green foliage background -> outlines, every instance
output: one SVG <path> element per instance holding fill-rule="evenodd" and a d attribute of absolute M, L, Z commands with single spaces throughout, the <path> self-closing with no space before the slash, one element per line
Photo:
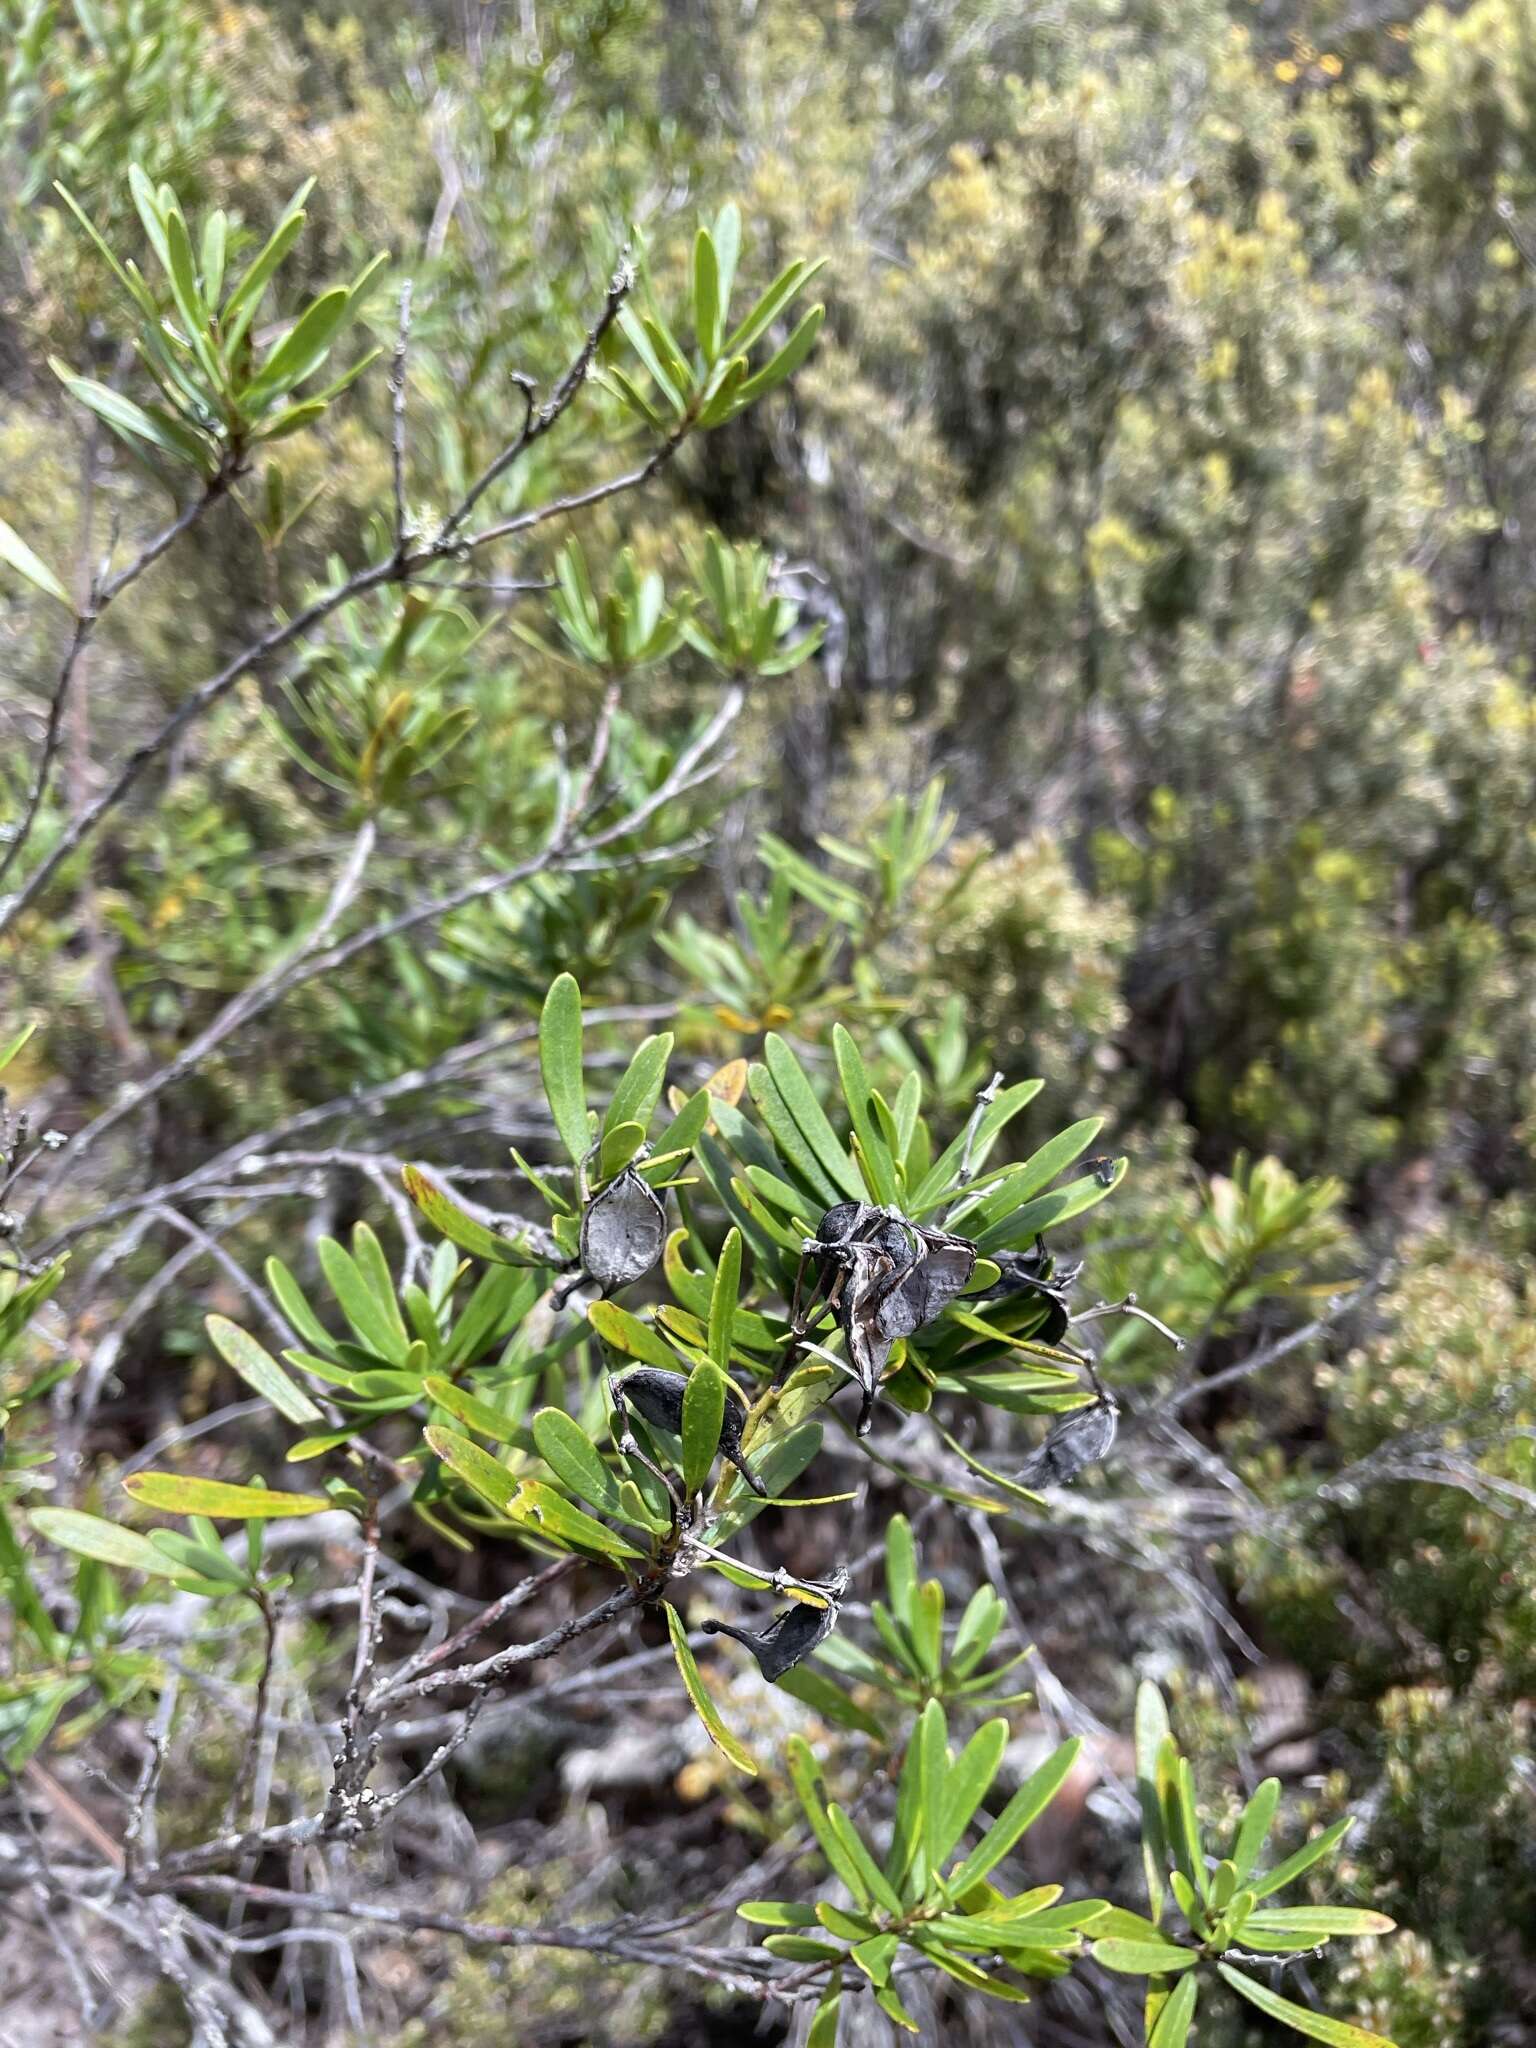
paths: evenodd
<path fill-rule="evenodd" d="M 48 364 L 140 391 L 113 277 L 53 188 L 62 182 L 114 251 L 141 250 L 130 163 L 257 247 L 303 176 L 317 181 L 283 285 L 285 312 L 387 255 L 358 321 L 380 358 L 328 412 L 278 440 L 101 625 L 73 694 L 34 861 L 196 685 L 256 632 L 389 543 L 395 293 L 412 280 L 405 502 L 429 532 L 517 428 L 520 376 L 554 390 L 629 245 L 660 305 L 687 303 L 696 224 L 740 202 L 745 292 L 821 255 L 825 327 L 793 380 L 683 449 L 642 491 L 599 504 L 402 621 L 395 591 L 360 596 L 290 663 L 255 664 L 21 916 L 0 953 L 0 1042 L 36 1026 L 5 1079 L 42 1126 L 78 1132 L 180 1053 L 305 937 L 352 833 L 373 820 L 368 918 L 523 858 L 558 804 L 555 726 L 584 739 L 619 668 L 612 773 L 659 788 L 737 663 L 710 609 L 709 535 L 762 548 L 806 657 L 756 665 L 727 774 L 677 798 L 621 843 L 629 865 L 492 891 L 303 985 L 93 1143 L 28 1227 L 36 1244 L 108 1204 L 347 1097 L 380 1090 L 386 1121 L 283 1142 L 285 1188 L 219 1223 L 220 1258 L 153 1289 L 187 1241 L 161 1218 L 0 1360 L 14 1453 L 53 1445 L 46 1365 L 70 1349 L 98 1361 L 106 1394 L 71 1486 L 232 1397 L 202 1319 L 248 1314 L 231 1274 L 275 1254 L 315 1281 L 314 1239 L 369 1221 L 398 1253 L 398 1163 L 421 1157 L 506 1189 L 506 1147 L 556 1157 L 528 1065 L 475 1064 L 435 1094 L 401 1079 L 502 1031 L 525 1047 L 554 976 L 578 977 L 609 1086 L 646 1028 L 675 1030 L 685 1092 L 782 1031 L 824 1080 L 840 1020 L 890 1095 L 916 1070 L 945 1143 L 994 1069 L 1047 1084 L 1019 1119 L 1016 1156 L 1091 1113 L 1132 1168 L 1112 1203 L 1076 1224 L 1095 1300 L 1133 1290 L 1192 1345 L 1177 1358 L 1140 1322 L 1103 1323 L 1102 1369 L 1125 1400 L 1124 1448 L 1053 1522 L 1004 1532 L 1004 1568 L 1043 1659 L 1100 1729 L 1129 1728 L 1136 1677 L 1159 1678 L 1223 1826 L 1266 1741 L 1284 1753 L 1291 1835 L 1355 1809 L 1345 1892 L 1411 1928 L 1329 1965 L 1328 2005 L 1409 2048 L 1517 2041 L 1536 2025 L 1533 1781 L 1536 1092 L 1536 560 L 1536 13 L 1522 0 L 1400 10 L 1156 0 L 741 7 L 701 0 L 366 9 L 8 0 L 0 123 L 0 515 L 77 596 L 114 537 L 126 555 L 170 517 L 175 499 L 71 400 Z M 392 2010 L 410 2042 L 501 2040 L 509 2000 L 533 2039 L 694 2040 L 708 1993 L 646 1976 L 609 2008 L 607 1967 L 523 1950 L 413 1985 Z M 0 570 L 0 826 L 21 818 L 68 621 L 57 604 Z M 623 464 L 637 425 L 615 395 L 596 395 L 486 499 L 498 520 Z M 588 1866 L 566 1838 L 556 1860 L 508 1856 L 485 1917 L 557 1917 Z M 668 621 L 651 648 L 605 644 L 580 582 L 609 591 L 664 578 Z M 1140 1881 L 1107 1795 L 1062 1848 L 1084 1886 Z M 686 1781 L 742 1857 L 789 1812 L 720 1793 L 712 1758 Z M 514 1762 L 486 1810 L 510 1826 L 538 1811 L 538 1768 Z M 936 1521 L 924 1541 L 954 1595 L 976 1586 L 976 1555 Z M 1031 1426 L 991 1410 L 968 1449 L 1006 1468 Z M 689 1852 L 636 1815 L 629 1877 Z M 220 1477 L 282 1481 L 281 1452 L 259 1438 Z M 1200 2041 L 1261 2039 L 1257 2017 L 1212 2004 Z M 1005 2007 L 969 2036 L 1043 2042 Z M 147 2005 L 116 2039 L 179 2039 Z M 793 1561 L 828 1566 L 830 1508 Z M 1199 1386 L 1296 1337 L 1255 1375 Z M 878 1525 L 916 1497 L 883 1479 Z"/>

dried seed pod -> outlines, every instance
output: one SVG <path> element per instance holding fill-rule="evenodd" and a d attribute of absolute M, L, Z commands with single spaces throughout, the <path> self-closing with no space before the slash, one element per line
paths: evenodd
<path fill-rule="evenodd" d="M 796 1292 L 795 1325 L 800 1328 L 799 1306 L 806 1261 L 814 1261 L 817 1293 L 822 1294 L 844 1334 L 851 1364 L 863 1394 L 856 1433 L 866 1434 L 893 1343 L 931 1322 L 970 1283 L 977 1250 L 970 1240 L 920 1225 L 896 1213 L 861 1202 L 835 1204 L 820 1220 L 815 1237 L 806 1241 Z"/>
<path fill-rule="evenodd" d="M 778 1612 L 764 1629 L 756 1631 L 714 1619 L 701 1623 L 705 1634 L 729 1636 L 750 1650 L 766 1680 L 777 1680 L 807 1657 L 835 1628 L 849 1581 L 847 1569 L 839 1568 L 827 1582 L 808 1582 L 814 1591 L 824 1596 L 825 1604 L 816 1607 L 797 1600 Z"/>
<path fill-rule="evenodd" d="M 633 1167 L 626 1167 L 584 1210 L 580 1234 L 580 1256 L 583 1267 L 605 1292 L 641 1279 L 661 1258 L 665 1236 L 664 1206 L 649 1185 Z"/>
<path fill-rule="evenodd" d="M 684 1396 L 688 1382 L 687 1374 L 642 1365 L 631 1368 L 609 1383 L 622 1431 L 627 1431 L 627 1410 L 632 1407 L 647 1423 L 672 1435 L 681 1435 Z M 765 1488 L 742 1460 L 741 1438 L 748 1412 L 745 1398 L 733 1380 L 726 1376 L 727 1395 L 719 1438 L 719 1453 L 760 1497 L 767 1497 Z"/>
<path fill-rule="evenodd" d="M 1017 1475 L 1020 1483 L 1029 1487 L 1070 1484 L 1086 1466 L 1102 1461 L 1113 1444 L 1117 1433 L 1119 1413 L 1117 1404 L 1106 1394 L 1092 1405 L 1064 1416 L 1052 1428 L 1043 1442 L 1027 1459 Z"/>
<path fill-rule="evenodd" d="M 1028 1252 L 999 1251 L 990 1255 L 1000 1270 L 999 1280 L 970 1297 L 973 1302 L 1007 1299 L 1019 1293 L 1033 1292 L 1052 1304 L 1045 1323 L 1031 1335 L 1037 1340 L 1049 1344 L 1058 1344 L 1068 1328 L 1070 1294 L 1082 1271 L 1081 1261 L 1059 1267 L 1040 1237 Z"/>

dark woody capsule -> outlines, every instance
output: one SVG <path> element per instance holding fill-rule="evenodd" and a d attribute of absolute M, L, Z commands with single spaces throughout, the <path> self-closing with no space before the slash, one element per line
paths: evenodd
<path fill-rule="evenodd" d="M 1030 1251 L 998 1251 L 989 1255 L 999 1268 L 999 1280 L 970 1296 L 972 1303 L 1008 1299 L 1022 1293 L 1033 1293 L 1051 1304 L 1045 1323 L 1032 1333 L 1035 1340 L 1049 1344 L 1059 1343 L 1069 1324 L 1068 1302 L 1082 1270 L 1081 1262 L 1059 1266 L 1039 1238 Z"/>
<path fill-rule="evenodd" d="M 766 1680 L 777 1680 L 807 1657 L 834 1630 L 849 1581 L 848 1571 L 840 1568 L 830 1580 L 814 1584 L 814 1590 L 825 1596 L 825 1604 L 818 1607 L 795 1601 L 775 1615 L 764 1629 L 755 1631 L 717 1620 L 707 1620 L 701 1624 L 706 1634 L 729 1636 L 750 1650 Z"/>
<path fill-rule="evenodd" d="M 626 1410 L 631 1408 L 652 1426 L 674 1435 L 681 1435 L 684 1397 L 688 1381 L 687 1375 L 640 1364 L 612 1380 L 610 1385 L 621 1428 L 626 1422 Z M 746 1402 L 735 1382 L 726 1377 L 727 1395 L 719 1438 L 719 1454 L 739 1472 L 753 1492 L 766 1499 L 766 1489 L 742 1460 L 741 1439 L 747 1413 Z"/>
<path fill-rule="evenodd" d="M 1103 1460 L 1115 1441 L 1120 1410 L 1107 1394 L 1091 1406 L 1070 1413 L 1054 1425 L 1043 1442 L 1026 1460 L 1016 1477 L 1024 1486 L 1063 1485 L 1071 1483 L 1087 1466 Z"/>
<path fill-rule="evenodd" d="M 662 1202 L 634 1167 L 626 1167 L 584 1210 L 580 1234 L 580 1257 L 583 1268 L 605 1293 L 643 1278 L 661 1257 L 665 1235 L 665 1218 Z"/>

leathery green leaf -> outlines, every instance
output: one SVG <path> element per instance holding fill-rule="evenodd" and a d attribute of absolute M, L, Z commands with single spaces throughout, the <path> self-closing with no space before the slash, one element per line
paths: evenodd
<path fill-rule="evenodd" d="M 757 1765 L 751 1754 L 725 1725 L 713 1700 L 706 1688 L 688 1643 L 686 1628 L 675 1607 L 665 1602 L 664 1607 L 675 1659 L 690 1699 L 711 1740 L 737 1769 L 750 1776 L 757 1775 Z"/>
<path fill-rule="evenodd" d="M 130 1475 L 123 1481 L 125 1491 L 142 1504 L 164 1512 L 240 1520 L 278 1518 L 309 1515 L 329 1510 L 333 1504 L 328 1497 L 295 1494 L 257 1487 L 229 1484 L 165 1472 L 143 1472 Z"/>
<path fill-rule="evenodd" d="M 556 1128 L 571 1159 L 580 1166 L 589 1148 L 590 1141 L 583 1072 L 583 1036 L 581 994 L 574 977 L 565 972 L 551 984 L 541 1014 L 539 1036 L 541 1074 Z"/>

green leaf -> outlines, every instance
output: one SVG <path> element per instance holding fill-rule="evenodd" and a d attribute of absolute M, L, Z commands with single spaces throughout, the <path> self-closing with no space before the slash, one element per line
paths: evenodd
<path fill-rule="evenodd" d="M 580 1167 L 591 1145 L 583 1076 L 583 1036 L 581 994 L 574 977 L 564 972 L 551 984 L 542 1009 L 539 1032 L 540 1062 L 544 1086 L 556 1128 L 570 1157 Z"/>
<path fill-rule="evenodd" d="M 422 1381 L 422 1393 L 429 1401 L 472 1429 L 495 1442 L 522 1447 L 533 1440 L 520 1426 L 495 1407 L 477 1398 L 455 1383 L 433 1374 Z"/>
<path fill-rule="evenodd" d="M 307 1425 L 324 1419 L 317 1405 L 297 1386 L 257 1340 L 227 1318 L 216 1314 L 207 1316 L 204 1326 L 213 1345 L 234 1371 L 288 1421 L 296 1425 Z"/>
<path fill-rule="evenodd" d="M 675 1607 L 668 1603 L 663 1603 L 675 1658 L 689 1697 L 709 1737 L 735 1767 L 751 1777 L 757 1775 L 757 1766 L 751 1754 L 725 1725 L 703 1681 L 688 1643 L 686 1628 Z"/>
<path fill-rule="evenodd" d="M 253 319 L 272 275 L 302 231 L 305 223 L 303 206 L 315 182 L 312 177 L 303 183 L 280 217 L 268 239 L 232 290 L 221 314 L 222 336 L 227 353 L 233 354 Z"/>
<path fill-rule="evenodd" d="M 860 1706 L 839 1686 L 822 1672 L 803 1664 L 793 1668 L 774 1681 L 776 1686 L 809 1707 L 824 1720 L 834 1725 L 866 1734 L 878 1740 L 883 1739 L 885 1732 L 880 1721 Z"/>
<path fill-rule="evenodd" d="M 1090 1173 L 1033 1199 L 984 1230 L 976 1241 L 981 1252 L 1016 1246 L 1087 1211 L 1111 1195 L 1123 1179 L 1129 1163 L 1123 1157 L 1115 1163 L 1108 1181 Z"/>
<path fill-rule="evenodd" d="M 532 1437 L 539 1454 L 564 1485 L 602 1512 L 623 1518 L 618 1481 L 578 1423 L 562 1410 L 547 1406 L 533 1416 Z"/>
<path fill-rule="evenodd" d="M 1395 1931 L 1396 1923 L 1387 1916 L 1371 1910 L 1345 1907 L 1315 1907 L 1306 1906 L 1251 1912 L 1245 1925 L 1245 1933 L 1251 1937 L 1250 1946 L 1264 1946 L 1259 1937 L 1285 1932 L 1308 1936 L 1315 1942 L 1337 1936 L 1356 1938 L 1381 1935 Z"/>
<path fill-rule="evenodd" d="M 598 1181 L 606 1182 L 616 1177 L 637 1155 L 645 1143 L 645 1128 L 639 1121 L 625 1121 L 605 1130 L 600 1140 L 598 1160 Z"/>
<path fill-rule="evenodd" d="M 736 403 L 739 409 L 766 395 L 790 377 L 804 363 L 815 343 L 825 318 L 825 305 L 817 304 L 806 313 L 782 347 L 761 370 L 749 377 L 737 388 Z"/>
<path fill-rule="evenodd" d="M 885 1545 L 885 1577 L 891 1612 L 903 1625 L 910 1628 L 913 1618 L 917 1579 L 916 1551 L 910 1523 L 904 1515 L 898 1514 L 892 1517 L 887 1527 Z"/>
<path fill-rule="evenodd" d="M 1200 1960 L 1199 1952 L 1162 1941 L 1137 1942 L 1111 1938 L 1093 1942 L 1092 1956 L 1102 1967 L 1125 1974 L 1142 1975 L 1173 1974 L 1194 1967 Z"/>
<path fill-rule="evenodd" d="M 518 1490 L 518 1484 L 503 1464 L 458 1433 L 438 1426 L 428 1426 L 424 1432 L 425 1441 L 443 1463 L 502 1515 L 509 1514 Z"/>
<path fill-rule="evenodd" d="M 736 1915 L 752 1924 L 785 1928 L 804 1928 L 819 1925 L 816 1911 L 811 1907 L 800 1903 L 769 1901 L 746 1901 L 736 1907 Z"/>
<path fill-rule="evenodd" d="M 522 1480 L 509 1509 L 514 1519 L 565 1548 L 596 1556 L 602 1560 L 637 1559 L 643 1554 L 622 1537 L 583 1512 L 555 1490 L 536 1480 Z"/>
<path fill-rule="evenodd" d="M 840 2018 L 842 1983 L 841 1972 L 834 1970 L 829 1988 L 817 2004 L 806 2039 L 805 2048 L 836 2048 Z"/>
<path fill-rule="evenodd" d="M 924 1707 L 911 1739 L 916 1746 L 921 1832 L 929 1869 L 935 1872 L 942 1868 L 947 1852 L 942 1845 L 945 1831 L 949 1771 L 947 1719 L 942 1703 L 931 1698 Z"/>
<path fill-rule="evenodd" d="M 1281 1788 L 1278 1778 L 1268 1778 L 1260 1783 L 1247 1803 L 1240 1822 L 1231 1858 L 1240 1885 L 1251 1873 L 1267 1839 L 1278 1805 Z"/>
<path fill-rule="evenodd" d="M 588 1307 L 588 1322 L 605 1342 L 628 1356 L 672 1372 L 682 1370 L 682 1360 L 655 1333 L 652 1327 L 632 1315 L 617 1304 L 609 1301 L 596 1301 Z"/>
<path fill-rule="evenodd" d="M 1277 1993 L 1247 1977 L 1226 1963 L 1217 1962 L 1218 1972 L 1233 1990 L 1266 2015 L 1283 2023 L 1299 2034 L 1334 2048 L 1393 2048 L 1393 2044 L 1382 2037 L 1354 2025 L 1294 2004 Z"/>
<path fill-rule="evenodd" d="M 876 1935 L 855 1945 L 850 1952 L 853 1960 L 874 1985 L 883 1987 L 888 1983 L 892 1962 L 901 1944 L 901 1936 L 888 1932 Z"/>
<path fill-rule="evenodd" d="M 778 276 L 753 306 L 742 322 L 723 344 L 720 353 L 727 356 L 735 356 L 748 350 L 801 290 L 824 266 L 822 262 L 808 263 L 803 259 L 794 259 Z"/>
<path fill-rule="evenodd" d="M 740 1231 L 734 1227 L 727 1234 L 718 1260 L 710 1302 L 708 1326 L 708 1348 L 710 1357 L 723 1373 L 728 1368 L 732 1343 L 733 1321 L 739 1294 L 742 1258 L 742 1241 Z"/>
<path fill-rule="evenodd" d="M 862 1167 L 869 1182 L 869 1196 L 876 1204 L 895 1205 L 899 1194 L 891 1151 L 877 1126 L 870 1104 L 871 1088 L 864 1062 L 855 1042 L 840 1023 L 833 1028 L 833 1047 L 844 1097 L 854 1132 L 858 1138 Z"/>
<path fill-rule="evenodd" d="M 1251 1886 L 1256 1896 L 1262 1899 L 1283 1888 L 1328 1854 L 1343 1839 L 1354 1823 L 1354 1817 L 1347 1815 L 1334 1823 L 1275 1869 L 1258 1877 Z"/>
<path fill-rule="evenodd" d="M 660 1097 L 674 1042 L 671 1032 L 650 1036 L 638 1047 L 615 1089 L 604 1119 L 603 1130 L 605 1135 L 622 1123 L 634 1121 L 647 1131 Z"/>
<path fill-rule="evenodd" d="M 287 394 L 321 367 L 349 317 L 353 296 L 346 287 L 335 287 L 316 298 L 269 354 L 257 373 L 238 394 L 237 401 L 244 413 L 258 413 L 276 398 Z"/>
<path fill-rule="evenodd" d="M 295 1494 L 254 1486 L 235 1485 L 165 1472 L 143 1472 L 130 1475 L 123 1482 L 125 1491 L 142 1504 L 163 1512 L 237 1520 L 296 1517 L 327 1511 L 333 1506 L 327 1497 Z"/>
<path fill-rule="evenodd" d="M 840 1805 L 830 1804 L 827 1810 L 828 1825 L 848 1861 L 859 1873 L 863 1886 L 873 1903 L 892 1913 L 902 1911 L 900 1898 L 874 1859 L 849 1816 Z"/>
<path fill-rule="evenodd" d="M 1144 1871 L 1153 1922 L 1160 1920 L 1163 1901 L 1164 1876 L 1170 1861 L 1170 1851 L 1165 1830 L 1158 1781 L 1158 1762 L 1162 1746 L 1170 1735 L 1166 1705 L 1156 1684 L 1144 1679 L 1138 1689 L 1135 1712 L 1135 1751 L 1138 1795 L 1142 1825 Z"/>
<path fill-rule="evenodd" d="M 546 1265 L 550 1261 L 537 1253 L 530 1240 L 506 1238 L 490 1229 L 462 1209 L 418 1167 L 409 1164 L 402 1168 L 402 1182 L 411 1200 L 429 1223 L 450 1241 L 483 1260 L 501 1265 L 528 1266 Z"/>
<path fill-rule="evenodd" d="M 335 1240 L 324 1236 L 318 1241 L 317 1252 L 324 1276 L 360 1344 L 392 1367 L 404 1368 L 410 1346 L 402 1326 L 396 1329 L 397 1315 L 392 1316 L 380 1306 L 371 1284 L 349 1253 Z"/>
<path fill-rule="evenodd" d="M 780 1959 L 804 1963 L 829 1961 L 842 1958 L 845 1952 L 834 1944 L 793 1933 L 775 1933 L 766 1937 L 761 1946 Z"/>
<path fill-rule="evenodd" d="M 32 1510 L 28 1518 L 32 1527 L 46 1539 L 82 1556 L 120 1567 L 164 1577 L 171 1576 L 175 1569 L 147 1538 L 100 1517 L 75 1510 L 43 1507 Z"/>
<path fill-rule="evenodd" d="M 681 1431 L 685 1496 L 691 1499 L 705 1488 L 718 1446 L 728 1391 L 725 1375 L 712 1363 L 702 1363 L 690 1375 L 684 1392 Z"/>
<path fill-rule="evenodd" d="M 1198 1979 L 1185 1974 L 1180 1979 L 1165 2004 L 1148 2037 L 1147 2048 L 1185 2048 L 1199 1993 Z"/>
<path fill-rule="evenodd" d="M 207 469 L 208 449 L 193 430 L 160 407 L 145 407 L 96 380 L 78 376 L 55 358 L 49 360 L 55 374 L 75 398 L 102 419 L 111 430 L 125 440 L 145 442 L 180 461 L 190 462 L 203 472 Z"/>
<path fill-rule="evenodd" d="M 824 1171 L 849 1199 L 864 1199 L 864 1183 L 829 1122 L 790 1046 L 776 1033 L 768 1033 L 764 1043 L 765 1065 L 784 1103 Z"/>
<path fill-rule="evenodd" d="M 952 1884 L 955 1895 L 961 1895 L 986 1875 L 1013 1849 L 1014 1845 L 1051 1802 L 1070 1771 L 1081 1746 L 1079 1738 L 1073 1738 L 1059 1748 L 1014 1794 L 1001 1814 L 955 1874 Z"/>
<path fill-rule="evenodd" d="M 26 580 L 73 611 L 74 607 L 66 589 L 59 579 L 6 521 L 0 519 L 0 561 L 20 575 Z"/>
<path fill-rule="evenodd" d="M 700 227 L 695 240 L 693 270 L 693 286 L 695 331 L 700 349 L 707 363 L 713 363 L 718 353 L 723 319 L 720 297 L 719 267 L 713 242 L 707 230 Z"/>
<path fill-rule="evenodd" d="M 831 1826 L 828 1812 L 819 1795 L 817 1783 L 819 1773 L 815 1758 L 802 1737 L 792 1734 L 786 1747 L 786 1758 L 792 1783 L 817 1841 L 834 1873 L 843 1883 L 858 1904 L 867 1907 L 873 1902 L 873 1896 L 861 1873 L 859 1864 L 847 1854 L 840 1837 Z"/>
<path fill-rule="evenodd" d="M 936 1870 L 941 1869 L 960 1841 L 995 1778 L 1009 1735 L 1009 1723 L 1000 1717 L 985 1723 L 972 1737 L 948 1771 L 941 1823 L 929 1838 L 930 1865 Z"/>

